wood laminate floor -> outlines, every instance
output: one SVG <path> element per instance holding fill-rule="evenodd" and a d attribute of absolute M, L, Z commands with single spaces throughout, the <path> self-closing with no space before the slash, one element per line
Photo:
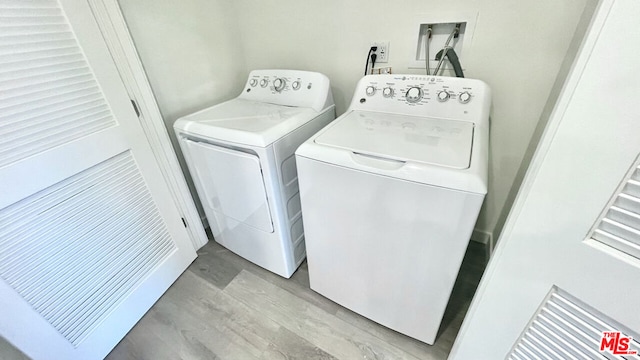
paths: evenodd
<path fill-rule="evenodd" d="M 446 359 L 485 267 L 485 247 L 472 241 L 469 246 L 440 329 L 435 345 L 430 346 L 379 325 L 344 308 L 314 292 L 309 287 L 307 266 L 305 261 L 291 279 L 285 279 L 269 272 L 232 253 L 211 240 L 205 247 L 198 251 L 199 256 L 106 358 L 110 360 L 137 359 L 161 360 L 166 359 L 302 359 L 306 360 L 321 359 Z M 0 353 L 22 356 L 3 340 L 0 344 Z"/>

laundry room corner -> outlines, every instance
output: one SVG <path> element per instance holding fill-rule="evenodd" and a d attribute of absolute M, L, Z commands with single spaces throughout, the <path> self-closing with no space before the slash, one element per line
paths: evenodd
<path fill-rule="evenodd" d="M 640 274 L 640 109 L 632 104 L 640 97 L 640 84 L 634 79 L 640 47 L 640 0 L 403 0 L 306 0 L 253 1 L 249 0 L 0 0 L 0 204 L 0 359 L 404 359 L 539 359 L 633 357 L 640 354 L 640 317 L 631 311 L 640 298 L 635 285 Z"/>
<path fill-rule="evenodd" d="M 467 76 L 487 82 L 493 91 L 493 105 L 491 116 L 490 182 L 488 194 L 476 226 L 474 239 L 494 243 L 498 234 L 494 234 L 499 217 L 507 201 L 507 197 L 562 63 L 587 0 L 510 2 L 504 0 L 460 1 L 456 2 L 412 1 L 391 4 L 382 0 L 341 2 L 336 0 L 297 2 L 292 0 L 282 1 L 277 5 L 242 0 L 234 2 L 237 11 L 242 42 L 248 68 L 298 68 L 321 72 L 330 77 L 338 116 L 345 111 L 365 64 L 366 54 L 372 42 L 382 40 L 389 41 L 388 65 L 394 73 L 424 74 L 424 69 L 415 69 L 415 35 L 420 15 L 431 18 L 439 13 L 474 12 L 478 14 L 474 34 L 469 52 L 460 58 Z"/>
<path fill-rule="evenodd" d="M 230 99 L 239 93 L 246 75 L 250 69 L 299 69 L 324 73 L 330 78 L 338 116 L 345 111 L 364 68 L 367 50 L 372 42 L 383 40 L 388 42 L 388 62 L 384 64 L 395 73 L 423 74 L 424 70 L 415 67 L 415 34 L 423 18 L 436 19 L 442 14 L 476 14 L 474 32 L 460 60 L 467 76 L 485 81 L 492 88 L 491 134 L 489 191 L 474 231 L 473 240 L 494 246 L 511 203 L 519 183 L 517 174 L 527 156 L 527 148 L 538 124 L 586 4 L 596 3 L 592 0 L 510 2 L 505 0 L 462 1 L 454 3 L 415 0 L 398 4 L 389 4 L 380 0 L 351 2 L 321 1 L 299 2 L 288 0 L 273 4 L 241 0 L 233 2 L 213 1 L 196 1 L 183 6 L 145 1 L 119 0 L 120 4 L 162 112 L 170 135 L 195 199 L 196 194 L 171 126 L 176 119 L 193 111 Z"/>

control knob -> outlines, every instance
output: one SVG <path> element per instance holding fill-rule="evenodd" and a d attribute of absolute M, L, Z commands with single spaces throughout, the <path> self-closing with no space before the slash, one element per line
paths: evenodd
<path fill-rule="evenodd" d="M 393 96 L 394 92 L 393 88 L 389 87 L 385 87 L 387 88 L 384 88 L 382 93 L 384 98 L 389 98 Z"/>
<path fill-rule="evenodd" d="M 274 87 L 274 88 L 277 92 L 281 92 L 285 87 L 286 83 L 285 79 L 281 78 L 276 78 L 273 83 Z"/>
<path fill-rule="evenodd" d="M 298 80 L 297 80 L 293 82 L 292 85 L 293 90 L 299 90 L 301 86 L 301 82 Z"/>
<path fill-rule="evenodd" d="M 367 96 L 373 96 L 376 92 L 376 88 L 373 86 L 368 86 L 365 91 Z"/>
<path fill-rule="evenodd" d="M 441 90 L 443 91 L 438 92 L 437 97 L 440 102 L 445 102 L 450 99 L 450 94 L 445 90 Z"/>
<path fill-rule="evenodd" d="M 251 87 L 255 87 L 258 83 L 257 79 L 251 79 L 249 83 Z"/>
<path fill-rule="evenodd" d="M 264 88 L 265 87 L 268 85 L 268 79 L 262 79 L 260 82 L 260 86 Z"/>
<path fill-rule="evenodd" d="M 410 103 L 415 103 L 419 102 L 422 98 L 423 96 L 423 92 L 421 88 L 419 87 L 410 87 L 406 92 L 405 99 Z"/>
<path fill-rule="evenodd" d="M 458 98 L 461 103 L 465 104 L 469 102 L 471 98 L 471 94 L 468 92 L 466 91 L 459 94 Z"/>

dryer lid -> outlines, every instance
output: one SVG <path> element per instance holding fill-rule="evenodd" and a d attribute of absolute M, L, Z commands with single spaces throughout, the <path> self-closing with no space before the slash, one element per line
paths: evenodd
<path fill-rule="evenodd" d="M 333 125 L 314 140 L 318 144 L 340 148 L 359 154 L 380 158 L 408 162 L 441 166 L 457 169 L 468 169 L 470 164 L 473 140 L 474 124 L 469 122 L 374 112 L 354 111 L 336 120 Z"/>
<path fill-rule="evenodd" d="M 237 98 L 181 118 L 174 124 L 174 128 L 189 134 L 247 145 L 266 147 L 319 115 L 316 111 L 310 108 L 279 105 Z"/>

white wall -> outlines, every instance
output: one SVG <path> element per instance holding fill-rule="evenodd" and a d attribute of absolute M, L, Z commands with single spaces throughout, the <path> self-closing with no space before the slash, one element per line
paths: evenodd
<path fill-rule="evenodd" d="M 555 81 L 549 94 L 548 99 L 542 111 L 540 118 L 533 132 L 519 168 L 513 182 L 510 190 L 507 196 L 505 204 L 498 217 L 494 230 L 496 236 L 501 233 L 505 223 L 525 176 L 550 117 L 552 111 L 556 105 L 559 96 L 574 61 L 592 18 L 598 4 L 598 0 L 586 0 L 586 4 L 583 13 L 577 26 L 567 52 L 559 70 Z"/>
<path fill-rule="evenodd" d="M 414 62 L 415 42 L 420 14 L 430 18 L 439 13 L 450 13 L 460 9 L 479 13 L 471 50 L 460 59 L 467 76 L 484 80 L 491 86 L 493 93 L 490 184 L 489 192 L 476 229 L 489 232 L 493 231 L 513 181 L 560 67 L 585 4 L 586 0 L 550 0 L 528 1 L 492 0 L 462 0 L 454 1 L 412 0 L 393 2 L 383 0 L 353 1 L 327 0 L 286 0 L 263 2 L 251 0 L 235 0 L 248 68 L 289 68 L 313 70 L 325 73 L 331 80 L 338 113 L 342 113 L 350 101 L 356 82 L 362 75 L 370 41 L 389 40 L 389 64 L 395 73 L 422 73 L 407 67 Z"/>
<path fill-rule="evenodd" d="M 421 73 L 407 68 L 413 61 L 419 18 L 459 11 L 479 13 L 471 49 L 460 58 L 467 76 L 484 80 L 491 86 L 493 93 L 490 188 L 476 228 L 493 233 L 515 177 L 564 57 L 581 14 L 587 0 L 542 0 L 536 1 L 482 0 L 459 0 L 455 1 L 411 0 L 396 2 L 381 0 L 309 0 L 305 1 L 287 0 L 270 1 L 240 0 L 194 0 L 186 2 L 155 2 L 148 0 L 119 0 L 169 129 L 177 117 L 211 104 L 233 97 L 239 92 L 248 70 L 263 68 L 291 68 L 323 72 L 330 78 L 338 113 L 344 112 L 350 100 L 356 83 L 362 75 L 370 41 L 390 40 L 389 63 L 395 73 Z"/>
<path fill-rule="evenodd" d="M 239 40 L 238 24 L 235 9 L 229 1 L 219 0 L 158 1 L 149 0 L 118 0 L 161 111 L 169 134 L 201 214 L 203 213 L 172 127 L 177 118 L 203 108 L 231 98 L 239 94 L 246 79 L 247 70 L 242 46 Z"/>

